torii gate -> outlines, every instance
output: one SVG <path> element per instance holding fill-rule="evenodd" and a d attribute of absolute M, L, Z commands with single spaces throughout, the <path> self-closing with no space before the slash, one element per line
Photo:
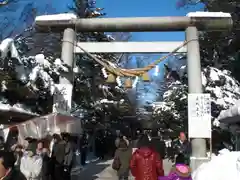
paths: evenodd
<path fill-rule="evenodd" d="M 74 48 L 75 38 L 75 30 L 81 32 L 129 32 L 164 31 L 186 31 L 186 41 L 189 41 L 185 48 L 180 49 L 179 52 L 187 52 L 187 63 L 188 83 L 189 93 L 202 93 L 201 67 L 198 37 L 198 31 L 219 31 L 231 29 L 233 22 L 230 13 L 215 12 L 192 12 L 187 14 L 187 16 L 173 17 L 144 17 L 122 18 L 107 18 L 79 19 L 73 15 L 68 16 L 64 15 L 37 16 L 35 20 L 35 26 L 38 31 L 45 31 L 60 32 L 64 31 L 61 58 L 66 64 L 73 68 L 73 53 L 84 53 L 78 47 Z M 163 53 L 170 52 L 183 42 L 77 42 L 77 44 L 91 53 Z M 207 160 L 206 155 L 206 141 L 202 138 L 196 138 L 192 140 L 192 160 L 191 164 L 193 169 L 197 168 L 201 163 Z M 67 84 L 72 84 L 73 73 L 69 73 L 60 78 L 60 83 Z"/>

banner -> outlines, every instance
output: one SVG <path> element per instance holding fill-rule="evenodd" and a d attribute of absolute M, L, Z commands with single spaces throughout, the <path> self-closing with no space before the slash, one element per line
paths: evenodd
<path fill-rule="evenodd" d="M 189 138 L 211 138 L 211 130 L 212 126 L 211 119 L 211 101 L 210 94 L 188 94 L 188 132 Z"/>

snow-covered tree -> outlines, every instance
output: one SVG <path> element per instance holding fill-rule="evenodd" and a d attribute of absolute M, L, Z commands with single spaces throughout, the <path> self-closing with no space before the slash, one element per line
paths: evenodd
<path fill-rule="evenodd" d="M 239 81 L 239 66 L 240 59 L 239 53 L 240 45 L 240 5 L 239 7 L 240 1 L 238 0 L 178 0 L 178 6 L 181 7 L 193 6 L 197 4 L 203 4 L 205 11 L 218 12 L 227 12 L 231 14 L 233 21 L 233 27 L 230 31 L 206 32 L 201 32 L 200 35 L 201 59 L 202 64 L 204 67 L 209 65 L 218 68 L 223 69 L 227 69 L 231 71 L 233 76 Z"/>
<path fill-rule="evenodd" d="M 203 89 L 205 93 L 210 93 L 212 98 L 212 119 L 216 121 L 216 118 L 219 114 L 221 110 L 229 108 L 234 102 L 240 98 L 240 94 L 238 90 L 240 89 L 240 85 L 238 81 L 232 77 L 230 72 L 226 70 L 220 70 L 216 68 L 208 66 L 209 67 L 204 68 L 202 72 L 202 77 Z M 184 130 L 183 127 L 187 121 L 187 100 L 188 88 L 187 84 L 180 81 L 173 81 L 168 84 L 168 89 L 163 95 L 163 102 L 161 106 L 154 110 L 156 114 L 159 114 L 158 117 L 161 116 L 166 118 L 160 120 L 166 121 L 170 124 L 176 121 L 179 130 Z M 170 114 L 173 121 L 168 121 L 164 114 L 161 114 L 162 110 Z M 174 130 L 174 127 L 169 129 Z"/>
<path fill-rule="evenodd" d="M 188 124 L 187 122 L 188 118 L 187 109 L 188 109 L 187 102 L 188 89 L 187 80 L 186 65 L 184 65 L 185 59 L 181 59 L 180 64 L 179 60 L 175 60 L 175 65 L 179 64 L 178 68 L 175 66 L 173 71 L 169 66 L 169 70 L 174 72 L 178 74 L 181 79 L 177 79 L 177 80 L 170 76 L 166 80 L 166 90 L 163 95 L 163 101 L 155 107 L 153 115 L 154 117 L 152 121 L 159 126 L 162 131 L 168 134 L 172 137 L 177 137 L 179 131 L 187 131 Z M 211 97 L 211 111 L 213 128 L 214 132 L 220 133 L 219 124 L 217 117 L 221 111 L 227 109 L 235 103 L 240 97 L 240 85 L 238 81 L 233 77 L 230 71 L 226 70 L 220 70 L 214 67 L 208 66 L 202 68 L 202 81 L 203 89 L 204 93 L 210 93 Z M 230 143 L 230 139 L 226 139 L 227 143 Z"/>
<path fill-rule="evenodd" d="M 1 80 L 2 87 L 0 92 L 1 102 L 5 104 L 9 104 L 13 106 L 20 106 L 24 109 L 28 109 L 33 112 L 40 114 L 45 114 L 52 111 L 52 98 L 55 84 L 59 83 L 59 74 L 67 68 L 60 58 L 62 33 L 39 33 L 30 27 L 19 35 L 12 39 L 4 39 L 1 43 L 0 47 L 1 55 L 1 62 L 0 66 Z M 76 55 L 75 58 L 78 71 L 75 75 L 75 81 L 73 91 L 73 112 L 78 112 L 79 109 L 86 109 L 90 117 L 98 111 L 102 112 L 104 108 L 108 108 L 110 103 L 114 107 L 119 105 L 117 102 L 125 97 L 124 91 L 119 88 L 115 88 L 115 85 L 110 85 L 106 84 L 101 69 L 102 67 L 93 60 L 85 55 Z M 95 7 L 93 1 L 87 3 L 83 10 L 81 7 L 80 0 L 75 0 L 72 8 L 79 17 L 92 18 L 96 18 L 103 15 L 102 8 Z M 90 33 L 77 33 L 77 39 L 83 41 L 114 41 L 113 37 L 104 33 L 92 32 Z M 101 54 L 96 57 L 106 59 L 113 62 L 118 61 L 119 57 L 112 54 Z M 120 101 L 122 105 L 126 102 Z"/>

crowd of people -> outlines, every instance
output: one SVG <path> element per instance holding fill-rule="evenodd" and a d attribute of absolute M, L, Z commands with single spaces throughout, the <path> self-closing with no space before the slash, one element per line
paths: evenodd
<path fill-rule="evenodd" d="M 82 134 L 80 138 L 74 137 L 67 133 L 62 133 L 60 134 L 54 134 L 50 137 L 43 139 L 36 139 L 29 137 L 25 138 L 25 143 L 21 144 L 17 143 L 10 147 L 4 142 L 4 138 L 0 136 L 0 179 L 3 180 L 71 180 L 71 170 L 76 160 L 76 151 L 79 150 L 81 154 L 81 163 L 83 167 L 86 162 L 87 151 L 88 143 L 86 133 Z"/>
<path fill-rule="evenodd" d="M 107 154 L 114 157 L 112 168 L 117 171 L 117 174 L 120 180 L 124 180 L 128 179 L 130 174 L 135 177 L 135 180 L 152 180 L 168 178 L 170 180 L 174 180 L 180 177 L 184 177 L 184 180 L 188 180 L 192 177 L 188 166 L 189 160 L 189 155 L 191 151 L 189 144 L 184 133 L 179 133 L 179 138 L 172 142 L 172 151 L 168 152 L 166 145 L 160 136 L 154 137 L 150 137 L 148 134 L 137 131 L 136 136 L 133 137 L 129 136 L 128 137 L 124 136 L 120 133 L 115 136 L 112 136 L 101 130 L 93 139 L 95 144 L 94 151 L 96 156 L 100 159 L 104 159 Z M 84 132 L 80 137 L 76 136 L 72 136 L 67 133 L 63 133 L 59 134 L 55 134 L 44 139 L 36 139 L 28 137 L 25 140 L 26 143 L 22 144 L 17 143 L 10 146 L 5 143 L 3 138 L 0 136 L 0 180 L 71 180 L 71 171 L 74 164 L 76 164 L 76 152 L 80 152 L 80 164 L 85 167 L 87 155 L 92 148 L 90 144 L 88 135 Z M 171 154 L 176 160 L 172 170 L 168 176 L 164 176 L 163 163 L 163 159 Z"/>
<path fill-rule="evenodd" d="M 165 176 L 163 165 L 163 160 L 167 154 L 166 149 L 166 144 L 160 140 L 162 139 L 153 138 L 146 134 L 142 134 L 138 131 L 135 139 L 129 139 L 125 136 L 121 135 L 116 139 L 115 144 L 117 148 L 115 152 L 114 159 L 112 166 L 113 169 L 116 170 L 119 178 L 119 180 L 125 180 L 129 179 L 130 171 L 135 180 L 157 180 L 155 179 L 164 180 L 191 180 L 191 171 L 189 167 L 189 157 L 191 150 L 189 143 L 186 138 L 185 133 L 181 132 L 178 139 L 174 140 L 172 143 L 171 149 L 172 149 L 171 153 L 174 154 L 174 165 L 171 170 L 169 174 Z"/>

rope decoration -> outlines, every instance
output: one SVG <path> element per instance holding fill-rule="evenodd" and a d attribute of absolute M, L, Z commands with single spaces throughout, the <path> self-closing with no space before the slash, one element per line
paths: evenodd
<path fill-rule="evenodd" d="M 131 77 L 142 76 L 150 70 L 152 69 L 158 64 L 162 61 L 169 57 L 175 53 L 180 49 L 185 46 L 190 42 L 192 41 L 196 41 L 198 39 L 191 39 L 193 40 L 186 41 L 181 45 L 176 48 L 171 52 L 150 64 L 145 67 L 141 68 L 131 69 L 126 69 L 116 66 L 111 62 L 105 59 L 100 59 L 90 53 L 81 47 L 81 46 L 74 44 L 75 45 L 79 48 L 86 54 L 99 64 L 104 68 L 106 69 L 106 71 L 116 76 L 125 77 Z M 63 41 L 66 42 L 73 43 L 69 41 Z"/>

